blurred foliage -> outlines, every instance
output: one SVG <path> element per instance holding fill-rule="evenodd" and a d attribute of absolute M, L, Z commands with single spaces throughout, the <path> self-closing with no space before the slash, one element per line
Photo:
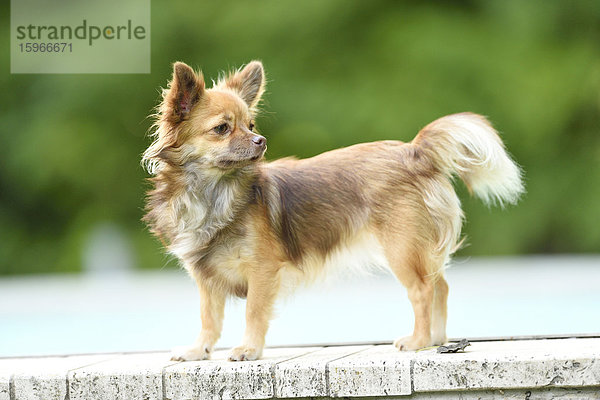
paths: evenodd
<path fill-rule="evenodd" d="M 166 85 L 173 61 L 180 60 L 203 69 L 205 76 L 215 78 L 219 72 L 259 58 L 265 63 L 269 81 L 263 112 L 257 123 L 269 141 L 269 159 L 290 155 L 307 156 L 350 144 L 381 139 L 410 140 L 422 126 L 441 115 L 468 110 L 489 116 L 526 172 L 527 194 L 519 205 L 505 210 L 489 209 L 468 196 L 462 184 L 457 184 L 467 216 L 465 231 L 471 244 L 459 255 L 600 252 L 600 1 L 498 1 L 484 0 L 423 2 L 327 0 L 273 1 L 152 2 L 152 73 L 147 75 L 10 75 L 8 51 L 1 52 L 0 137 L 2 145 L 0 176 L 0 274 L 80 270 L 83 247 L 94 226 L 108 221 L 119 225 L 131 240 L 139 268 L 156 268 L 169 262 L 141 222 L 146 176 L 138 161 L 149 141 L 145 135 L 152 121 L 146 118 L 159 99 L 159 87 Z M 0 6 L 4 23 L 8 27 L 8 1 Z M 9 30 L 0 32 L 4 50 L 9 48 Z"/>

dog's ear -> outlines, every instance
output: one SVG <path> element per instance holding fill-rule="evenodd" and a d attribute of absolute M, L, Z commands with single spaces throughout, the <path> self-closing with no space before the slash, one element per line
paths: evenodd
<path fill-rule="evenodd" d="M 266 81 L 263 66 L 260 61 L 252 61 L 239 71 L 229 76 L 226 80 L 226 86 L 233 90 L 235 90 L 251 109 L 255 109 L 264 93 Z"/>
<path fill-rule="evenodd" d="M 176 62 L 173 66 L 173 76 L 168 89 L 165 94 L 164 103 L 167 107 L 166 111 L 172 122 L 176 123 L 181 121 L 187 119 L 193 107 L 200 99 L 205 89 L 205 85 L 202 73 L 196 74 L 192 68 L 183 62 Z"/>

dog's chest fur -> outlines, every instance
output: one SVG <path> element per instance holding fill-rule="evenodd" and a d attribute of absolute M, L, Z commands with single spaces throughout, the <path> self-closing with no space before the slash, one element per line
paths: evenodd
<path fill-rule="evenodd" d="M 243 224 L 233 224 L 251 200 L 252 174 L 248 171 L 238 171 L 236 176 L 229 176 L 216 171 L 209 171 L 189 166 L 178 174 L 177 182 L 167 175 L 157 177 L 156 190 L 150 195 L 149 210 L 146 218 L 151 224 L 153 231 L 159 232 L 168 242 L 168 251 L 179 258 L 190 272 L 208 272 L 218 274 L 227 281 L 237 284 L 243 281 L 241 274 L 241 262 L 244 258 L 244 250 L 247 246 L 245 236 L 239 229 L 244 229 Z"/>

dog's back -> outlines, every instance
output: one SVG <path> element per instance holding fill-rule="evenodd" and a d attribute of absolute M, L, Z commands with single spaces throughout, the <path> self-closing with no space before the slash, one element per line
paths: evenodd
<path fill-rule="evenodd" d="M 471 190 L 486 202 L 513 203 L 523 190 L 518 168 L 507 154 L 497 134 L 485 118 L 475 114 L 465 113 L 444 117 L 431 123 L 420 132 L 413 142 L 385 141 L 360 144 L 327 152 L 308 159 L 285 159 L 269 163 L 263 170 L 276 195 L 269 198 L 267 204 L 271 222 L 290 261 L 301 266 L 303 258 L 307 256 L 324 258 L 338 247 L 343 247 L 358 234 L 373 233 L 379 240 L 396 242 L 395 247 L 406 247 L 405 251 L 421 253 L 420 258 L 436 258 L 435 265 L 423 266 L 422 276 L 438 273 L 457 246 L 462 220 L 460 202 L 451 184 L 452 176 L 459 175 Z"/>

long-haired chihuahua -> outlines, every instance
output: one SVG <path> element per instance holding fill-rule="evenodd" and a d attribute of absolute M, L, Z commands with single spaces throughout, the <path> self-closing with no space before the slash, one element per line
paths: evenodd
<path fill-rule="evenodd" d="M 224 77 L 210 88 L 206 87 L 203 75 L 181 62 L 175 63 L 172 79 L 165 90 L 157 113 L 152 143 L 143 155 L 143 161 L 152 178 L 153 189 L 148 193 L 146 221 L 152 231 L 179 260 L 196 282 L 199 290 L 202 328 L 195 344 L 173 354 L 172 360 L 202 360 L 208 358 L 221 332 L 226 299 L 231 295 L 246 298 L 246 327 L 241 345 L 232 350 L 229 357 L 231 361 L 254 360 L 261 356 L 275 300 L 283 290 L 322 276 L 346 254 L 357 250 L 383 262 L 406 288 L 414 310 L 414 332 L 393 342 L 403 352 L 446 342 L 446 326 L 448 286 L 444 277 L 444 269 L 459 243 L 463 212 L 452 184 L 453 176 L 460 177 L 470 191 L 487 203 L 515 203 L 523 191 L 520 169 L 510 157 L 496 131 L 484 117 L 470 113 L 448 115 L 426 125 L 410 143 L 391 140 L 359 144 L 327 152 L 308 159 L 287 158 L 271 162 L 264 161 L 267 139 L 256 132 L 255 120 L 265 87 L 265 77 L 262 62 L 252 61 L 243 68 Z"/>

